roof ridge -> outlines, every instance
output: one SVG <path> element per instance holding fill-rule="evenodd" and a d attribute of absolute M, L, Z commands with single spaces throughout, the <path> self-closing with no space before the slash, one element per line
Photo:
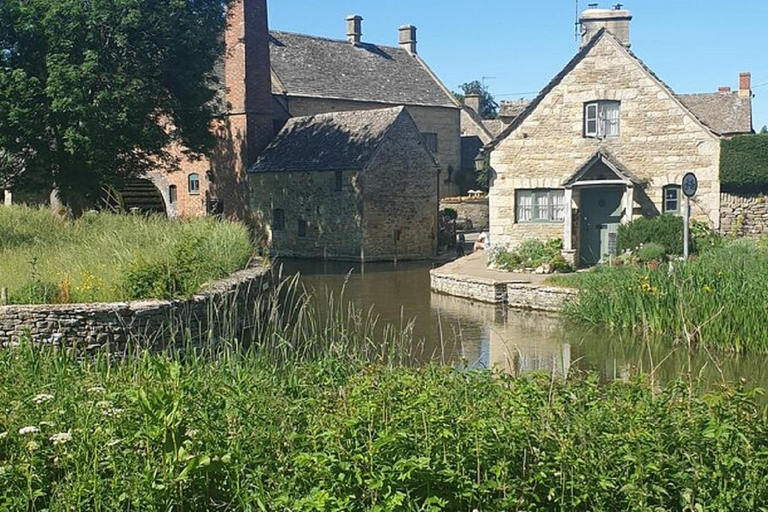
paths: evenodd
<path fill-rule="evenodd" d="M 383 45 L 369 42 L 351 43 L 345 39 L 340 39 L 324 36 L 320 36 L 289 31 L 274 30 L 270 29 L 268 34 L 285 34 L 307 38 L 322 41 L 336 43 L 353 46 L 371 46 L 404 52 L 408 53 L 405 50 L 398 46 Z"/>

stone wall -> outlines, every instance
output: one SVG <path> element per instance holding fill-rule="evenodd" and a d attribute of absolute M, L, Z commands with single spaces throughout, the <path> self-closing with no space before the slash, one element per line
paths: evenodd
<path fill-rule="evenodd" d="M 625 217 L 656 214 L 662 211 L 663 186 L 680 183 L 686 172 L 695 172 L 699 180 L 699 191 L 693 208 L 695 217 L 717 228 L 720 220 L 719 140 L 690 114 L 647 70 L 610 36 L 605 36 L 591 50 L 540 102 L 537 107 L 491 154 L 492 180 L 490 203 L 491 241 L 513 246 L 533 235 L 543 238 L 564 237 L 564 224 L 516 224 L 515 191 L 521 189 L 562 189 L 564 180 L 570 177 L 600 150 L 610 153 L 637 178 L 647 183 L 646 188 L 635 187 L 633 211 Z M 601 139 L 583 137 L 585 103 L 599 100 L 620 101 L 620 137 Z M 578 197 L 570 206 L 578 217 Z"/>
<path fill-rule="evenodd" d="M 255 267 L 235 274 L 226 279 L 215 282 L 203 292 L 188 299 L 178 300 L 155 300 L 112 303 L 50 305 L 22 305 L 0 306 L 0 346 L 14 345 L 27 336 L 35 343 L 92 350 L 109 346 L 110 350 L 121 350 L 130 342 L 149 348 L 158 348 L 174 343 L 200 343 L 210 336 L 235 337 L 242 339 L 241 333 L 255 313 L 254 302 L 269 285 L 264 267 Z"/>
<path fill-rule="evenodd" d="M 470 197 L 452 197 L 440 199 L 440 209 L 443 210 L 449 208 L 456 210 L 459 218 L 467 218 L 471 220 L 473 225 L 473 229 L 481 231 L 487 230 L 489 226 L 489 202 L 487 197 L 478 198 Z"/>
<path fill-rule="evenodd" d="M 551 312 L 560 312 L 567 301 L 573 300 L 577 295 L 577 291 L 572 289 L 526 284 L 507 284 L 507 304 L 511 307 L 517 309 L 531 310 Z"/>
<path fill-rule="evenodd" d="M 757 236 L 768 234 L 768 201 L 763 194 L 739 194 L 721 193 L 720 231 L 723 235 L 740 237 Z"/>

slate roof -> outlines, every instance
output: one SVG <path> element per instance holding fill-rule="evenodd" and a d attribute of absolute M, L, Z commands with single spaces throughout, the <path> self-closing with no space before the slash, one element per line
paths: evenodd
<path fill-rule="evenodd" d="M 721 134 L 749 133 L 753 132 L 751 105 L 751 98 L 739 96 L 738 91 L 728 93 L 710 93 L 677 95 L 681 102 L 703 122 L 715 131 Z"/>
<path fill-rule="evenodd" d="M 483 124 L 487 131 L 489 131 L 493 137 L 498 136 L 504 129 L 507 125 L 500 119 L 493 119 L 489 120 L 482 120 Z"/>
<path fill-rule="evenodd" d="M 487 145 L 487 149 L 493 149 L 503 140 L 518 128 L 523 122 L 538 106 L 549 93 L 562 82 L 562 81 L 591 51 L 603 37 L 611 37 L 617 39 L 603 27 L 596 34 L 541 91 L 538 95 L 493 141 Z M 650 75 L 675 98 L 697 119 L 715 135 L 721 135 L 735 132 L 720 132 L 711 125 L 689 106 L 685 104 L 684 100 L 678 95 L 662 80 L 635 54 L 616 40 L 619 45 L 634 59 L 641 65 L 646 72 Z M 717 122 L 721 119 L 713 115 L 713 122 Z M 750 107 L 750 119 L 751 117 L 751 105 Z"/>
<path fill-rule="evenodd" d="M 598 151 L 583 164 L 578 167 L 575 173 L 563 181 L 563 185 L 568 187 L 578 183 L 596 164 L 603 163 L 620 179 L 626 182 L 630 182 L 636 185 L 641 185 L 643 182 L 610 153 L 605 148 Z"/>
<path fill-rule="evenodd" d="M 475 159 L 481 151 L 484 145 L 479 136 L 473 135 L 461 136 L 461 146 L 460 150 L 461 154 L 461 170 L 475 170 Z"/>
<path fill-rule="evenodd" d="M 289 119 L 283 128 L 257 161 L 247 171 L 251 173 L 268 172 L 291 172 L 353 170 L 362 170 L 372 158 L 385 137 L 390 127 L 402 116 L 410 116 L 402 106 L 393 108 L 331 113 Z"/>
<path fill-rule="evenodd" d="M 524 100 L 515 100 L 513 101 L 501 101 L 499 108 L 499 116 L 506 118 L 514 118 L 521 114 L 528 106 L 530 103 L 530 101 Z"/>
<path fill-rule="evenodd" d="M 270 31 L 270 54 L 272 68 L 285 90 L 273 90 L 274 94 L 286 93 L 290 96 L 303 96 L 375 102 L 398 105 L 416 105 L 450 107 L 458 108 L 450 94 L 428 70 L 419 58 L 402 49 L 365 43 L 355 44 L 343 41 L 285 32 Z"/>

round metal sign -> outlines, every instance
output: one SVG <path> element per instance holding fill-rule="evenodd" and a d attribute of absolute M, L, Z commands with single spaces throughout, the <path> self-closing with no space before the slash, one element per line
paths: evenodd
<path fill-rule="evenodd" d="M 692 197 L 696 194 L 698 187 L 698 180 L 694 173 L 689 172 L 683 177 L 682 184 L 682 190 L 684 195 L 688 197 Z"/>

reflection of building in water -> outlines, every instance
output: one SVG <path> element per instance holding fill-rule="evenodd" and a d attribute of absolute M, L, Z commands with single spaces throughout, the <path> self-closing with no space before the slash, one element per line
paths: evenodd
<path fill-rule="evenodd" d="M 566 341 L 566 333 L 558 317 L 539 313 L 514 311 L 501 306 L 497 307 L 433 293 L 431 297 L 432 308 L 445 317 L 450 317 L 466 325 L 482 325 L 480 336 L 473 336 L 471 340 L 465 340 L 462 344 L 462 358 L 470 365 L 476 367 L 497 368 L 514 375 L 535 371 L 555 372 L 565 377 L 571 365 L 571 344 Z"/>

